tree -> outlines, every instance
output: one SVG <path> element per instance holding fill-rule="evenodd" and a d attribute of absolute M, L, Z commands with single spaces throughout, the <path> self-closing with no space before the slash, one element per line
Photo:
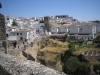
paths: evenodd
<path fill-rule="evenodd" d="M 67 62 L 65 64 L 64 69 L 65 73 L 75 75 L 89 75 L 90 73 L 90 67 L 87 63 L 83 62 L 80 62 L 78 58 L 74 57 L 70 57 L 72 58 L 69 58 Z"/>
<path fill-rule="evenodd" d="M 13 26 L 18 26 L 18 23 L 17 25 L 16 21 L 13 20 L 12 25 Z"/>
<path fill-rule="evenodd" d="M 70 43 L 68 46 L 70 54 L 71 53 L 73 53 L 76 49 L 75 48 L 75 44 L 74 43 Z"/>
<path fill-rule="evenodd" d="M 63 38 L 64 41 L 66 41 L 67 35 L 66 33 Z"/>
<path fill-rule="evenodd" d="M 43 19 L 42 21 L 41 19 L 40 23 L 44 23 Z"/>
<path fill-rule="evenodd" d="M 88 64 L 84 62 L 80 62 L 78 67 L 75 73 L 75 75 L 89 75 L 90 73 L 90 65 L 88 65 Z"/>
<path fill-rule="evenodd" d="M 98 43 L 100 43 L 100 35 L 98 35 L 93 41 L 93 42 Z"/>
<path fill-rule="evenodd" d="M 65 64 L 64 69 L 65 73 L 72 74 L 74 74 L 78 67 L 80 62 L 79 61 L 76 57 L 73 57 L 69 58 L 67 62 Z"/>
<path fill-rule="evenodd" d="M 100 63 L 97 63 L 93 65 L 93 69 L 96 74 L 100 74 Z"/>
<path fill-rule="evenodd" d="M 96 39 L 99 44 L 100 42 L 100 35 L 98 35 Z"/>

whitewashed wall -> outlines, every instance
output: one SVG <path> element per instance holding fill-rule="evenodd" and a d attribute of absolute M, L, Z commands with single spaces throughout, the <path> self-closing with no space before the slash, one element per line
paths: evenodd
<path fill-rule="evenodd" d="M 51 30 L 50 28 L 51 32 L 52 33 L 56 33 L 57 31 L 57 27 L 56 27 L 52 25 L 51 26 Z"/>
<path fill-rule="evenodd" d="M 63 33 L 64 32 L 68 32 L 68 28 L 65 26 L 61 26 L 59 32 Z"/>
<path fill-rule="evenodd" d="M 69 34 L 77 34 L 78 32 L 78 26 L 73 25 L 69 27 Z"/>
<path fill-rule="evenodd" d="M 96 26 L 96 33 L 100 32 L 100 24 L 99 22 Z"/>

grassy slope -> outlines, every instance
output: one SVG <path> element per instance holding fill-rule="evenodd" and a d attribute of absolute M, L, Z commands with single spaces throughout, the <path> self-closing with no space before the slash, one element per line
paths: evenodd
<path fill-rule="evenodd" d="M 45 51 L 45 50 L 49 52 L 59 53 L 63 53 L 64 51 L 68 50 L 68 43 L 63 43 L 63 42 L 51 39 L 49 40 L 52 41 L 52 42 L 57 44 L 57 46 L 56 47 L 52 45 L 49 45 L 41 50 L 41 51 Z"/>
<path fill-rule="evenodd" d="M 42 52 L 47 51 L 48 52 L 46 57 L 44 58 L 45 57 L 40 57 L 47 61 L 50 60 L 55 61 L 55 57 L 60 53 L 64 53 L 67 49 L 68 51 L 68 43 L 59 41 L 58 40 L 48 39 L 54 43 L 58 44 L 57 45 L 56 47 L 52 44 L 50 44 L 46 47 L 40 50 L 38 50 Z"/>
<path fill-rule="evenodd" d="M 97 50 L 95 51 L 100 51 L 100 48 L 91 47 L 92 46 L 94 45 L 90 44 L 86 44 L 88 45 L 84 44 L 86 45 L 83 45 L 79 46 L 81 45 L 76 45 L 76 50 L 73 54 L 77 55 L 81 54 L 86 51 L 92 51 Z M 89 46 L 90 46 L 90 47 L 89 47 Z"/>

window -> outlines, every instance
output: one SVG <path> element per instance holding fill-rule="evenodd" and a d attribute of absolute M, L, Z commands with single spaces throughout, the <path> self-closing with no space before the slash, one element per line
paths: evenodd
<path fill-rule="evenodd" d="M 22 33 L 19 34 L 22 35 Z"/>
<path fill-rule="evenodd" d="M 8 37 L 8 34 L 6 34 L 6 37 Z"/>
<path fill-rule="evenodd" d="M 9 18 L 6 19 L 9 20 Z"/>
<path fill-rule="evenodd" d="M 19 33 L 16 34 L 19 35 Z"/>
<path fill-rule="evenodd" d="M 82 28 L 79 28 L 79 32 L 82 32 Z"/>

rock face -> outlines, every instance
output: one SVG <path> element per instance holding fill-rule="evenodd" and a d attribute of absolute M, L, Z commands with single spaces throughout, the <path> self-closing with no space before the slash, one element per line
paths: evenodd
<path fill-rule="evenodd" d="M 3 52 L 7 53 L 7 46 L 6 37 L 6 33 L 5 22 L 4 15 L 0 14 L 0 53 Z"/>
<path fill-rule="evenodd" d="M 0 52 L 0 75 L 67 75 L 61 72 L 59 72 L 53 69 L 51 69 L 40 64 L 39 63 L 28 60 L 18 59 L 13 56 L 6 54 L 2 53 L 2 55 Z"/>

